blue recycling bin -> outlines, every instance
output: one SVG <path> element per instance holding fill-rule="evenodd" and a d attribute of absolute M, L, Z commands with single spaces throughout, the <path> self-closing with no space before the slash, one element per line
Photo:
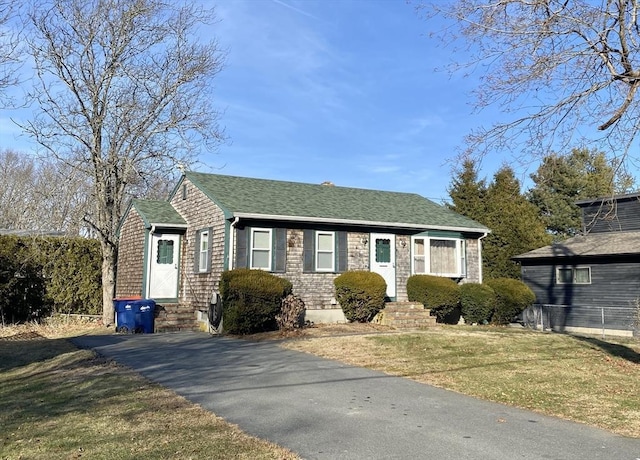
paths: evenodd
<path fill-rule="evenodd" d="M 129 333 L 135 332 L 136 326 L 136 315 L 138 312 L 138 307 L 133 304 L 138 300 L 122 298 L 114 299 L 115 320 L 116 326 L 116 332 Z"/>
<path fill-rule="evenodd" d="M 151 299 L 143 299 L 134 302 L 136 311 L 135 318 L 135 331 L 145 333 L 154 333 L 155 304 L 155 301 Z"/>
<path fill-rule="evenodd" d="M 151 299 L 129 298 L 115 298 L 114 305 L 116 321 L 116 332 L 127 333 L 154 333 L 155 306 L 155 301 Z"/>

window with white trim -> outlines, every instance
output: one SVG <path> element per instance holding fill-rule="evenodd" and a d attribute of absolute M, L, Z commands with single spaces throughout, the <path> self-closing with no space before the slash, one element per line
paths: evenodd
<path fill-rule="evenodd" d="M 335 272 L 335 232 L 318 231 L 316 232 L 315 251 L 315 270 L 318 271 Z"/>
<path fill-rule="evenodd" d="M 209 230 L 199 231 L 199 249 L 198 268 L 199 272 L 206 272 L 209 266 L 208 261 L 210 256 L 209 239 Z"/>
<path fill-rule="evenodd" d="M 466 251 L 464 239 L 421 236 L 414 236 L 412 239 L 412 274 L 429 274 L 439 276 L 454 278 L 464 277 L 466 274 Z"/>
<path fill-rule="evenodd" d="M 556 284 L 591 284 L 591 267 L 571 267 L 569 268 L 556 268 Z"/>
<path fill-rule="evenodd" d="M 272 255 L 272 229 L 256 228 L 251 228 L 250 245 L 250 268 L 271 271 Z"/>

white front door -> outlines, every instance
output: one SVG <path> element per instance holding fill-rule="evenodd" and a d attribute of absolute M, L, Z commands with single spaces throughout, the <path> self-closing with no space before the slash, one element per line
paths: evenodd
<path fill-rule="evenodd" d="M 149 254 L 150 258 L 148 262 L 148 280 L 147 297 L 154 299 L 173 299 L 178 297 L 178 281 L 180 242 L 180 235 L 174 234 L 167 234 L 153 233 L 151 237 Z"/>
<path fill-rule="evenodd" d="M 380 274 L 385 280 L 387 284 L 387 297 L 391 298 L 395 298 L 396 294 L 396 278 L 395 255 L 395 234 L 380 234 L 372 233 L 370 236 L 370 270 Z"/>

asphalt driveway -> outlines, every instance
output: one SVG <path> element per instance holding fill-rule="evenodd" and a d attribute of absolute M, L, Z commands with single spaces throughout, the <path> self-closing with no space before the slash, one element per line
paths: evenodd
<path fill-rule="evenodd" d="M 479 400 L 404 379 L 281 348 L 276 343 L 266 342 L 257 343 L 199 333 L 83 336 L 73 340 L 78 346 L 90 348 L 125 365 L 235 424 L 248 433 L 291 449 L 306 459 L 483 459 L 489 460 L 536 459 L 591 459 L 640 460 L 640 440 L 622 437 L 591 427 Z"/>

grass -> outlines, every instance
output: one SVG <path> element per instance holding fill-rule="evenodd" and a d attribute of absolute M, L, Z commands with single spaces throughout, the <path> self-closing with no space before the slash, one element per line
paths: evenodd
<path fill-rule="evenodd" d="M 78 350 L 65 337 L 86 333 L 100 333 L 106 330 L 89 324 L 66 323 L 59 321 L 42 326 L 0 328 L 0 442 L 0 459 L 72 459 L 76 458 L 109 459 L 182 459 L 197 458 L 228 459 L 296 459 L 295 454 L 270 443 L 248 436 L 236 427 L 169 391 L 149 382 L 131 371 L 86 350 Z M 416 333 L 393 333 L 385 327 L 341 325 L 331 328 L 310 328 L 291 335 L 292 339 L 283 341 L 283 346 L 409 378 L 474 396 L 600 427 L 622 435 L 640 437 L 640 398 L 637 393 L 640 376 L 640 341 L 614 340 L 541 333 L 505 328 L 439 327 Z M 254 339 L 287 338 L 277 334 Z"/>
<path fill-rule="evenodd" d="M 286 347 L 408 378 L 488 400 L 511 405 L 600 427 L 625 436 L 640 437 L 640 397 L 638 393 L 640 378 L 640 343 L 634 340 L 606 341 L 595 338 L 543 333 L 505 328 L 438 327 L 419 333 L 389 334 L 331 337 L 304 338 L 284 343 Z"/>
<path fill-rule="evenodd" d="M 74 459 L 81 458 L 104 459 L 181 459 L 200 458 L 223 459 L 296 459 L 294 454 L 273 444 L 249 436 L 230 424 L 181 397 L 146 380 L 126 368 L 104 359 L 87 350 L 79 350 L 64 338 L 56 338 L 70 333 L 67 327 L 33 327 L 0 328 L 0 459 Z"/>

